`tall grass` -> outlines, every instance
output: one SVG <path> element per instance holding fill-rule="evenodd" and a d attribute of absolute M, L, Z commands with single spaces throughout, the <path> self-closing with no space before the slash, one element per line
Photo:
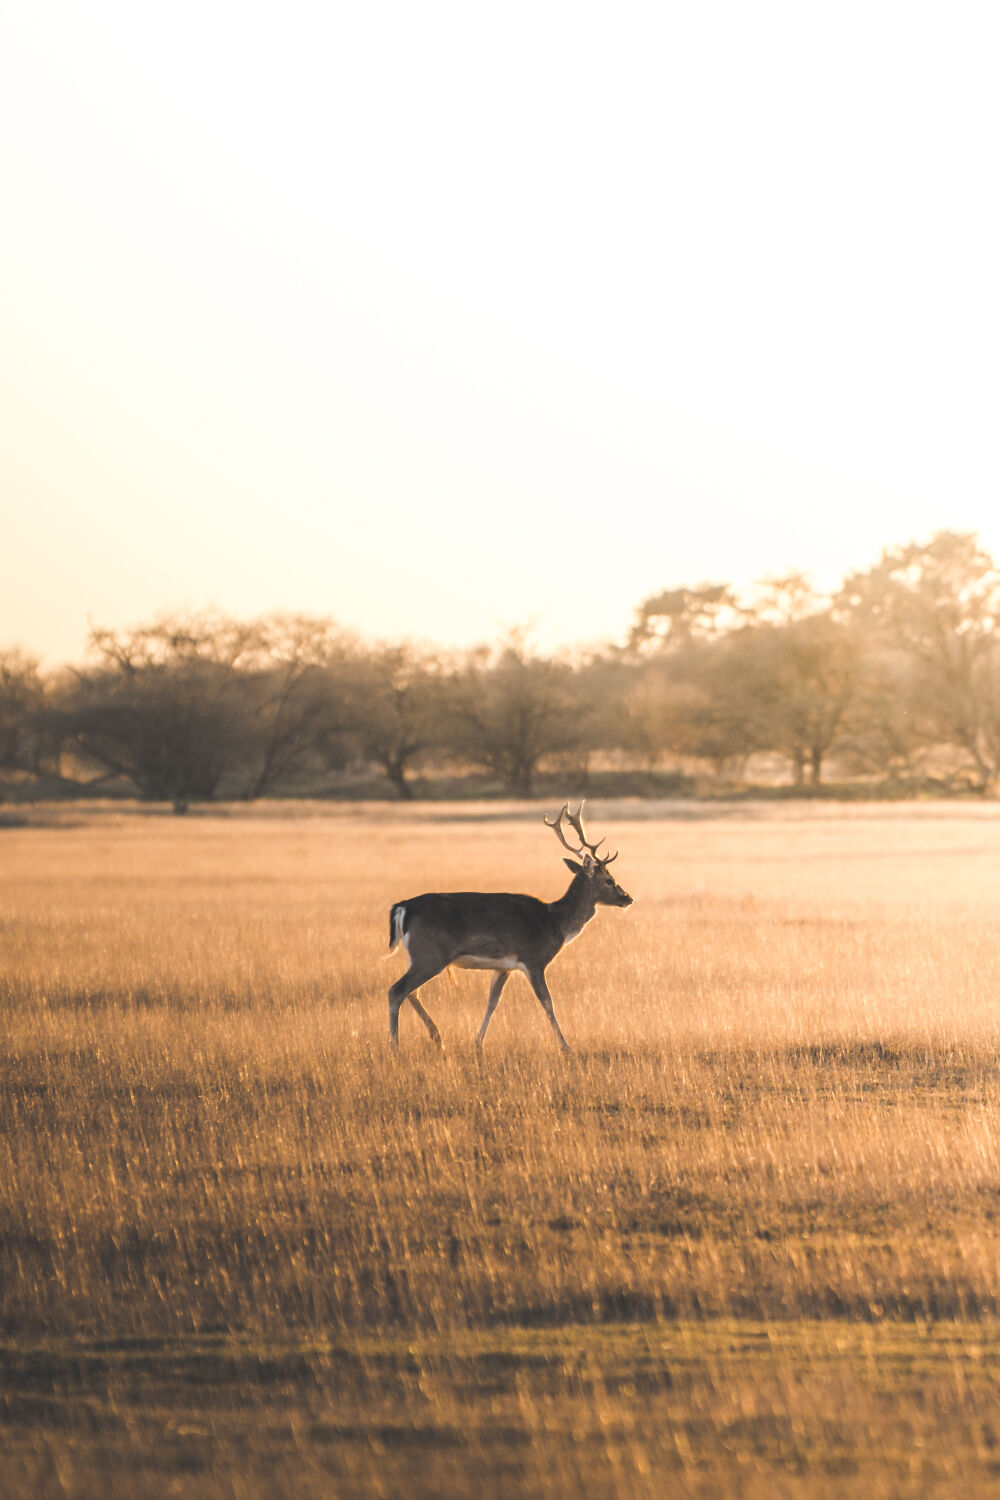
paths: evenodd
<path fill-rule="evenodd" d="M 421 992 L 447 1043 L 439 1059 L 414 1013 L 403 1008 L 399 1060 L 388 1055 L 386 990 L 403 960 L 387 953 L 389 904 L 427 889 L 523 889 L 553 899 L 567 883 L 555 839 L 522 809 L 449 809 L 160 819 L 115 812 L 37 814 L 39 825 L 0 831 L 0 1328 L 19 1351 L 63 1341 L 151 1339 L 326 1340 L 429 1339 L 439 1352 L 471 1339 L 581 1336 L 621 1326 L 763 1326 L 926 1327 L 944 1319 L 990 1328 L 1000 1312 L 1000 1065 L 1000 818 L 981 808 L 715 809 L 708 815 L 596 805 L 589 821 L 623 850 L 615 872 L 637 900 L 630 912 L 603 911 L 549 971 L 556 1010 L 576 1056 L 561 1058 L 539 1006 L 518 976 L 508 985 L 480 1062 L 471 1043 L 485 1006 L 486 975 L 443 977 Z M 607 1469 L 607 1493 L 643 1493 L 640 1433 L 632 1432 L 627 1482 Z M 361 1464 L 356 1483 L 372 1494 L 376 1470 Z M 748 1364 L 726 1399 L 754 1387 Z M 558 1494 L 559 1464 L 536 1483 Z M 375 1407 L 386 1392 L 366 1376 Z"/>

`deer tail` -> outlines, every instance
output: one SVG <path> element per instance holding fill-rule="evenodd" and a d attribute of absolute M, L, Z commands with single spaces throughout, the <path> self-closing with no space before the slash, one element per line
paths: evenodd
<path fill-rule="evenodd" d="M 404 903 L 395 903 L 390 910 L 389 952 L 390 952 L 399 944 L 403 937 L 404 923 L 406 908 Z"/>

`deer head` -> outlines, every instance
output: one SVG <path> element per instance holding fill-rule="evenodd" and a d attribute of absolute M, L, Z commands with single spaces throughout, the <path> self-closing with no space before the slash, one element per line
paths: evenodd
<path fill-rule="evenodd" d="M 582 820 L 583 799 L 574 813 L 566 802 L 554 820 L 545 815 L 543 820 L 556 834 L 562 844 L 576 858 L 563 861 L 574 874 L 584 876 L 590 884 L 591 892 L 596 903 L 614 906 L 629 906 L 633 899 L 610 874 L 608 867 L 618 856 L 618 852 L 600 857 L 597 852 L 604 839 L 592 843 L 587 839 Z M 575 847 L 568 842 L 563 831 L 564 818 L 577 836 L 580 847 Z"/>

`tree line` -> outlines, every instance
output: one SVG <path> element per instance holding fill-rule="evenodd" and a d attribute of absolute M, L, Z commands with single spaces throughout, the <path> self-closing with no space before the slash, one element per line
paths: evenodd
<path fill-rule="evenodd" d="M 834 765 L 838 783 L 887 782 L 993 792 L 1000 783 L 1000 569 L 974 535 L 942 531 L 928 541 L 887 550 L 873 568 L 849 576 L 835 594 L 820 595 L 801 574 L 765 581 L 743 595 L 724 583 L 668 589 L 640 603 L 627 642 L 588 652 L 541 653 L 523 630 L 471 651 L 449 652 L 409 642 L 371 643 L 342 630 L 331 619 L 277 614 L 246 622 L 216 613 L 165 618 L 131 629 L 92 631 L 87 662 L 47 673 L 17 648 L 0 652 L 0 768 L 8 791 L 127 792 L 183 810 L 192 802 L 328 791 L 372 769 L 403 799 L 430 785 L 429 777 L 478 767 L 487 783 L 517 798 L 531 796 L 547 771 L 584 790 L 600 774 L 634 790 L 744 785 L 755 764 L 794 788 L 818 790 Z"/>

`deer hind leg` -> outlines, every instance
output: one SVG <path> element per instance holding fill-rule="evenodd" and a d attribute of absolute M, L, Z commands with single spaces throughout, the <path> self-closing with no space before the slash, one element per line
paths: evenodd
<path fill-rule="evenodd" d="M 391 986 L 388 992 L 389 1014 L 389 1035 L 390 1047 L 398 1049 L 398 1019 L 401 1006 L 407 998 L 424 1021 L 433 1039 L 441 1046 L 440 1036 L 434 1023 L 415 996 L 419 987 L 440 973 L 443 966 L 425 964 L 421 966 L 411 964 L 407 972 Z"/>
<path fill-rule="evenodd" d="M 442 1039 L 436 1024 L 417 998 L 415 991 L 408 996 L 410 1003 L 424 1022 L 432 1040 L 441 1052 L 445 1051 Z"/>
<path fill-rule="evenodd" d="M 552 1001 L 545 979 L 544 972 L 540 969 L 527 971 L 529 982 L 547 1017 L 558 1041 L 563 1051 L 567 1053 L 572 1051 L 563 1034 L 556 1018 Z"/>
<path fill-rule="evenodd" d="M 509 976 L 509 970 L 500 970 L 495 972 L 490 988 L 485 1015 L 481 1026 L 475 1040 L 477 1049 L 482 1049 L 488 1027 L 499 1002 L 502 991 Z"/>

